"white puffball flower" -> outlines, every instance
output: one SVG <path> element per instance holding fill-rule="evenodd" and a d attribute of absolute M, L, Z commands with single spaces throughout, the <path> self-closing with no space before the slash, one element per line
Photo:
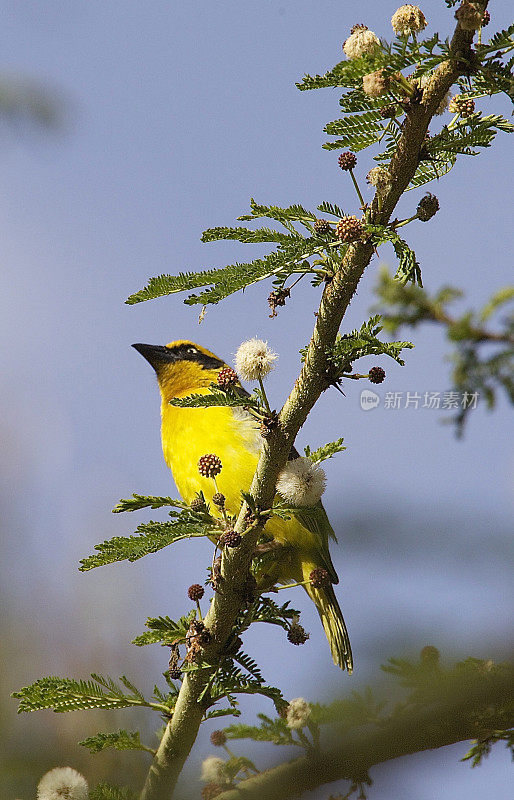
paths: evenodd
<path fill-rule="evenodd" d="M 366 177 L 369 184 L 376 187 L 380 191 L 386 191 L 392 186 L 392 177 L 390 173 L 385 167 L 378 166 L 371 169 L 368 173 Z"/>
<path fill-rule="evenodd" d="M 235 356 L 235 363 L 236 371 L 244 380 L 251 381 L 257 380 L 266 376 L 274 369 L 274 363 L 278 357 L 268 346 L 267 342 L 256 338 L 253 338 L 240 345 Z"/>
<path fill-rule="evenodd" d="M 209 756 L 202 762 L 201 771 L 201 780 L 207 783 L 227 783 L 228 779 L 225 770 L 226 761 L 223 759 L 216 756 Z"/>
<path fill-rule="evenodd" d="M 323 469 L 306 457 L 300 457 L 289 461 L 279 475 L 276 486 L 277 490 L 283 499 L 295 506 L 314 506 L 319 502 L 326 486 L 326 475 Z"/>
<path fill-rule="evenodd" d="M 442 99 L 440 103 L 435 112 L 436 115 L 440 115 L 444 113 L 448 108 L 450 103 L 451 95 L 450 89 Z M 424 73 L 419 80 L 419 86 L 423 89 L 427 85 L 429 81 L 432 77 L 433 73 Z"/>
<path fill-rule="evenodd" d="M 391 24 L 395 33 L 399 35 L 407 36 L 412 33 L 417 33 L 423 30 L 427 25 L 426 19 L 420 8 L 411 4 L 406 4 L 397 9 L 391 19 Z"/>
<path fill-rule="evenodd" d="M 37 787 L 37 800 L 88 800 L 89 794 L 87 781 L 81 774 L 71 767 L 57 767 L 44 774 Z"/>
<path fill-rule="evenodd" d="M 296 698 L 289 703 L 286 713 L 286 721 L 289 728 L 294 730 L 303 728 L 307 722 L 311 714 L 311 707 L 309 703 L 302 698 Z"/>
<path fill-rule="evenodd" d="M 380 41 L 374 32 L 363 26 L 355 29 L 353 33 L 349 36 L 343 44 L 343 50 L 346 56 L 350 59 L 358 58 L 363 55 L 375 53 L 380 46 Z"/>

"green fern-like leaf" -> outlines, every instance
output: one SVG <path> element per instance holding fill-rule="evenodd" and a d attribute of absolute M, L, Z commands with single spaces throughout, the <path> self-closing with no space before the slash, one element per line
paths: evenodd
<path fill-rule="evenodd" d="M 180 292 L 189 290 L 214 283 L 223 270 L 221 269 L 211 269 L 206 271 L 196 272 L 180 273 L 176 276 L 170 275 L 161 275 L 156 277 L 150 278 L 147 287 L 131 295 L 125 302 L 128 304 L 133 304 Z"/>
<path fill-rule="evenodd" d="M 335 217 L 339 218 L 343 218 L 345 215 L 345 213 L 338 205 L 323 201 L 318 207 L 318 210 L 325 214 L 328 214 Z"/>
<path fill-rule="evenodd" d="M 376 246 L 389 241 L 392 244 L 399 263 L 395 278 L 402 283 L 411 282 L 422 286 L 421 273 L 420 267 L 414 252 L 404 240 L 393 229 L 386 226 L 368 225 L 367 230 L 371 234 L 373 242 Z"/>
<path fill-rule="evenodd" d="M 79 744 L 85 747 L 92 753 L 97 753 L 107 749 L 124 750 L 141 750 L 151 752 L 155 752 L 143 744 L 140 739 L 140 733 L 137 731 L 130 732 L 121 729 L 110 733 L 98 733 L 79 742 Z"/>
<path fill-rule="evenodd" d="M 306 457 L 310 458 L 314 464 L 319 464 L 328 459 L 331 458 L 338 453 L 346 450 L 346 446 L 343 445 L 344 438 L 339 438 L 338 440 L 324 445 L 311 452 L 310 446 L 305 447 L 304 451 Z"/>
<path fill-rule="evenodd" d="M 137 796 L 131 789 L 118 787 L 102 782 L 89 791 L 89 800 L 137 800 Z"/>
<path fill-rule="evenodd" d="M 445 158 L 438 156 L 429 161 L 422 161 L 418 167 L 411 181 L 407 191 L 417 188 L 441 177 L 449 172 L 457 161 L 455 156 L 450 155 Z"/>
<path fill-rule="evenodd" d="M 80 561 L 80 571 L 85 571 L 116 562 L 126 560 L 132 562 L 149 554 L 154 553 L 171 544 L 182 539 L 200 537 L 210 535 L 207 527 L 199 523 L 186 523 L 179 520 L 175 522 L 150 522 L 139 525 L 134 535 L 129 537 L 115 537 L 95 546 L 97 553 Z"/>
<path fill-rule="evenodd" d="M 162 616 L 155 618 L 148 618 L 145 624 L 150 630 L 135 638 L 132 643 L 138 646 L 142 646 L 150 644 L 159 643 L 171 644 L 185 640 L 186 634 L 192 620 L 194 619 L 196 612 L 193 610 L 187 615 L 180 617 L 178 621 L 174 621 L 168 616 Z"/>
<path fill-rule="evenodd" d="M 327 149 L 336 149 L 335 144 L 340 148 L 348 147 L 354 151 L 359 151 L 379 140 L 384 124 L 384 122 L 378 111 L 369 111 L 359 114 L 349 115 L 329 123 L 325 126 L 324 131 L 331 136 L 337 136 L 342 137 L 336 142 L 328 142 L 323 146 Z"/>
<path fill-rule="evenodd" d="M 246 393 L 234 391 L 233 393 L 224 392 L 212 387 L 208 394 L 195 394 L 180 398 L 173 398 L 169 401 L 171 405 L 186 408 L 230 407 L 239 407 L 243 406 L 255 408 L 260 407 L 257 398 Z"/>
<path fill-rule="evenodd" d="M 253 230 L 243 227 L 238 227 L 234 228 L 228 227 L 216 227 L 204 231 L 202 238 L 202 242 L 210 242 L 220 240 L 236 240 L 245 243 L 272 242 L 286 244 L 300 238 L 300 234 L 293 235 L 289 233 L 287 234 L 265 227 Z"/>
<path fill-rule="evenodd" d="M 93 673 L 88 681 L 54 677 L 43 678 L 13 694 L 13 697 L 20 700 L 18 713 L 51 708 L 58 713 L 71 711 L 97 708 L 112 709 L 134 706 L 151 705 L 145 701 L 143 695 L 137 690 L 127 694 L 111 679 Z"/>
<path fill-rule="evenodd" d="M 119 513 L 138 510 L 148 507 L 154 509 L 167 506 L 184 509 L 188 507 L 186 503 L 180 500 L 173 499 L 169 497 L 147 496 L 136 494 L 134 493 L 132 497 L 128 499 L 121 499 L 113 510 L 113 513 Z"/>

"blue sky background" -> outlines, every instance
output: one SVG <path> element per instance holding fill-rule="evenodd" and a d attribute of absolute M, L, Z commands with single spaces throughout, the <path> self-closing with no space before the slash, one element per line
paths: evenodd
<path fill-rule="evenodd" d="M 279 366 L 268 382 L 272 405 L 280 407 L 299 368 L 298 350 L 309 338 L 319 291 L 302 285 L 276 319 L 269 319 L 264 283 L 209 310 L 200 328 L 197 307 L 186 307 L 178 296 L 130 307 L 122 302 L 152 275 L 221 265 L 258 256 L 258 246 L 199 242 L 203 228 L 231 224 L 247 210 L 250 196 L 271 204 L 336 202 L 351 214 L 357 211 L 352 185 L 337 167 L 337 154 L 322 150 L 324 123 L 338 117 L 338 91 L 298 92 L 294 85 L 304 72 L 322 73 L 341 59 L 341 45 L 353 24 L 360 21 L 387 38 L 395 3 L 319 2 L 197 3 L 48 1 L 1 3 L 1 69 L 4 75 L 34 79 L 61 99 L 64 118 L 60 130 L 45 136 L 4 122 L 1 127 L 0 255 L 3 277 L 0 301 L 2 438 L 4 457 L 0 477 L 5 518 L 4 589 L 19 625 L 44 633 L 37 659 L 20 659 L 19 683 L 68 669 L 71 649 L 77 675 L 95 670 L 146 674 L 147 689 L 165 667 L 160 650 L 136 650 L 128 644 L 149 615 L 183 613 L 186 586 L 201 579 L 211 551 L 206 543 L 186 543 L 137 563 L 80 575 L 76 563 L 102 539 L 130 533 L 145 514 L 112 516 L 109 508 L 131 493 L 174 494 L 160 450 L 158 397 L 152 372 L 129 344 L 191 338 L 230 360 L 241 341 L 258 334 L 280 352 Z M 321 444 L 343 435 L 349 450 L 327 465 L 326 507 L 340 535 L 334 557 L 342 578 L 339 596 L 351 631 L 357 665 L 354 679 L 333 669 L 315 614 L 299 593 L 290 598 L 303 608 L 311 639 L 302 652 L 293 651 L 276 632 L 251 633 L 248 647 L 263 660 L 266 675 L 291 697 L 325 700 L 377 675 L 378 664 L 408 642 L 412 653 L 428 642 L 459 656 L 498 657 L 508 654 L 510 592 L 508 554 L 513 465 L 509 409 L 502 398 L 495 414 L 474 410 L 464 440 L 457 442 L 435 410 L 359 410 L 360 384 L 350 384 L 346 397 L 326 392 L 298 438 L 299 446 Z M 461 159 L 449 177 L 427 187 L 438 195 L 442 211 L 427 224 L 415 223 L 404 231 L 421 261 L 426 288 L 433 290 L 448 282 L 466 289 L 464 305 L 478 306 L 511 278 L 512 231 L 508 136 L 503 135 L 477 159 Z M 500 751 L 475 772 L 458 762 L 465 746 L 413 758 L 399 788 L 394 765 L 375 771 L 381 799 L 479 797 L 484 790 L 507 800 L 509 756 Z M 449 390 L 448 348 L 436 328 L 415 330 L 405 368 L 386 362 L 387 381 L 377 392 Z M 344 321 L 347 331 L 367 319 L 379 261 L 374 260 Z M 442 1 L 423 5 L 431 33 L 452 30 L 452 16 Z M 509 2 L 491 2 L 492 29 L 509 25 Z M 483 111 L 511 114 L 507 99 L 480 101 Z M 403 197 L 398 214 L 411 215 L 423 191 Z M 357 171 L 363 185 L 375 150 L 360 155 Z M 203 736 L 191 760 L 194 767 L 208 747 Z M 28 730 L 35 720 L 15 719 L 16 731 Z M 248 719 L 263 706 L 248 705 Z M 385 247 L 380 261 L 392 258 Z"/>

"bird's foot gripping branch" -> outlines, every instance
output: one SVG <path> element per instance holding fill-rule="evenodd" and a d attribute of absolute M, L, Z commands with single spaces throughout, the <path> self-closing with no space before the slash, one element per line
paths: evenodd
<path fill-rule="evenodd" d="M 130 304 L 187 291 L 185 303 L 206 309 L 264 279 L 272 283 L 265 315 L 294 304 L 297 283 L 309 278 L 317 311 L 313 334 L 301 354 L 301 372 L 280 411 L 274 410 L 263 383 L 277 358 L 264 341 L 253 339 L 240 346 L 234 369 L 209 350 L 183 339 L 166 345 L 134 344 L 157 373 L 161 398 L 163 452 L 182 498 L 136 495 L 119 503 L 115 512 L 168 508 L 168 519 L 140 523 L 134 535 L 105 541 L 80 565 L 83 571 L 124 560 L 133 561 L 184 539 L 204 537 L 212 543 L 208 558 L 208 576 L 188 588 L 190 607 L 178 620 L 165 615 L 147 620 L 147 630 L 133 641 L 138 647 L 154 643 L 168 647 L 165 684 L 147 698 L 124 676 L 117 682 L 94 674 L 87 681 L 47 677 L 16 693 L 21 710 L 143 707 L 156 712 L 164 723 L 156 748 L 142 742 L 138 732 L 104 732 L 81 742 L 94 753 L 109 748 L 143 750 L 152 757 L 141 800 L 169 800 L 203 721 L 227 715 L 240 716 L 239 696 L 258 694 L 272 702 L 277 717 L 261 716 L 262 727 L 234 726 L 218 734 L 216 744 L 227 748 L 227 738 L 249 737 L 303 746 L 310 757 L 266 783 L 250 760 L 230 753 L 221 767 L 217 758 L 206 769 L 205 798 L 222 794 L 226 800 L 242 797 L 237 784 L 244 781 L 244 797 L 290 797 L 303 774 L 305 790 L 326 781 L 334 755 L 320 753 L 319 727 L 322 714 L 300 699 L 287 703 L 279 689 L 266 683 L 258 663 L 243 650 L 243 635 L 254 622 L 282 627 L 290 643 L 303 646 L 309 638 L 300 621 L 300 612 L 276 594 L 301 585 L 316 606 L 336 664 L 350 673 L 353 661 L 348 634 L 333 587 L 339 581 L 327 548 L 333 532 L 320 499 L 326 482 L 320 463 L 344 449 L 342 438 L 300 456 L 294 448 L 295 437 L 321 394 L 332 387 L 351 394 L 356 379 L 382 383 L 386 372 L 380 363 L 354 368 L 359 359 L 389 357 L 403 365 L 402 352 L 412 343 L 383 341 L 379 316 L 372 317 L 354 331 L 341 331 L 342 322 L 363 273 L 380 247 L 391 245 L 398 262 L 395 285 L 422 287 L 421 268 L 415 253 L 399 230 L 411 224 L 427 223 L 440 208 L 433 193 L 417 196 L 406 219 L 392 219 L 399 197 L 447 174 L 460 157 L 471 157 L 491 145 L 498 131 L 512 132 L 514 126 L 501 115 L 482 112 L 487 96 L 503 93 L 513 97 L 509 55 L 514 48 L 513 28 L 495 33 L 487 43 L 482 30 L 488 21 L 487 2 L 463 2 L 455 9 L 456 27 L 451 42 L 435 34 L 420 39 L 428 23 L 422 11 L 409 3 L 396 11 L 391 20 L 395 38 L 388 43 L 363 25 L 355 25 L 343 46 L 345 58 L 324 75 L 307 76 L 297 85 L 301 91 L 332 86 L 340 90 L 341 117 L 326 124 L 327 150 L 343 150 L 334 166 L 345 178 L 354 198 L 343 208 L 325 200 L 313 212 L 297 204 L 284 208 L 251 201 L 250 212 L 238 218 L 251 226 L 209 228 L 202 241 L 233 240 L 244 243 L 271 243 L 272 252 L 243 264 L 156 277 L 126 301 Z M 408 715 L 392 720 L 390 741 L 401 743 L 393 753 L 376 732 L 384 759 L 470 737 L 471 722 L 448 737 L 446 726 L 427 742 L 413 742 L 420 720 Z M 364 756 L 357 734 L 353 759 L 332 778 L 350 778 L 363 790 L 372 761 Z M 132 798 L 132 789 L 121 790 L 101 784 L 89 795 L 96 800 Z M 374 146 L 376 165 L 362 181 L 356 152 Z M 363 700 L 359 719 L 378 720 L 377 709 Z M 239 378 L 255 383 L 251 394 L 241 387 Z M 264 219 L 272 226 L 254 227 L 253 222 Z M 441 114 L 452 114 L 439 124 Z M 311 770 L 313 756 L 319 769 Z"/>

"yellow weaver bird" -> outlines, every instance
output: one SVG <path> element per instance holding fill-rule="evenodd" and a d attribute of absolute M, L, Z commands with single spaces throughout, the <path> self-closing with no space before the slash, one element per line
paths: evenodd
<path fill-rule="evenodd" d="M 183 408 L 170 405 L 170 400 L 193 394 L 207 394 L 226 363 L 208 350 L 191 342 L 180 340 L 162 346 L 137 343 L 132 346 L 151 364 L 156 373 L 161 396 L 162 446 L 165 460 L 172 472 L 175 483 L 184 501 L 190 504 L 201 490 L 209 503 L 215 492 L 214 481 L 199 474 L 197 461 L 206 454 L 213 453 L 221 459 L 222 469 L 217 478 L 218 489 L 225 497 L 225 508 L 230 515 L 237 515 L 241 504 L 241 491 L 249 490 L 258 461 L 262 440 L 256 420 L 240 407 Z M 328 539 L 336 537 L 320 501 L 314 513 L 299 513 L 289 520 L 273 517 L 266 523 L 265 532 L 281 546 L 274 550 L 271 573 L 275 583 L 305 582 L 304 588 L 315 604 L 329 642 L 334 663 L 351 673 L 353 666 L 351 648 L 345 623 L 331 584 L 316 588 L 309 582 L 312 571 L 320 568 L 326 570 L 332 583 L 339 582 L 329 554 Z M 297 457 L 297 452 L 293 451 L 291 457 Z"/>

